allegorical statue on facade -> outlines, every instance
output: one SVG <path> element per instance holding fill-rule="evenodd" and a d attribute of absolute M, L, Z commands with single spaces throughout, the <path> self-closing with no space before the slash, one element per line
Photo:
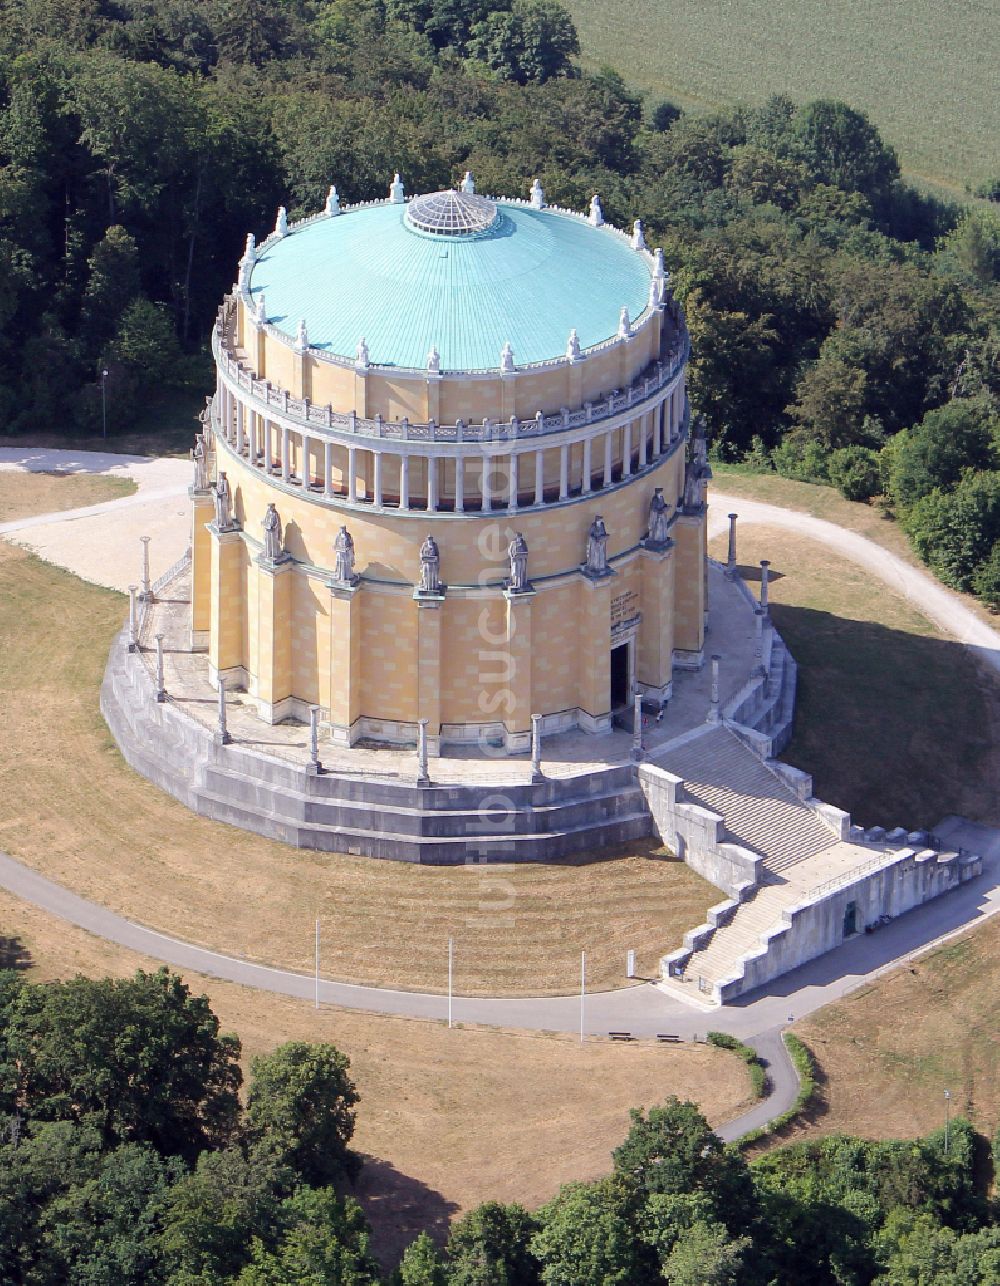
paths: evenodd
<path fill-rule="evenodd" d="M 226 473 L 221 471 L 214 492 L 216 528 L 220 532 L 232 530 L 234 526 L 232 511 L 232 496 Z"/>
<path fill-rule="evenodd" d="M 355 569 L 355 548 L 353 539 L 345 525 L 341 525 L 333 543 L 335 559 L 334 566 L 334 580 L 347 584 L 355 584 L 358 579 Z"/>
<path fill-rule="evenodd" d="M 277 562 L 285 558 L 282 536 L 282 525 L 275 503 L 269 503 L 262 522 L 263 530 L 263 555 L 266 560 Z"/>
<path fill-rule="evenodd" d="M 649 506 L 647 542 L 651 545 L 665 545 L 669 541 L 668 518 L 668 505 L 664 498 L 662 487 L 656 487 Z"/>
<path fill-rule="evenodd" d="M 685 510 L 690 511 L 697 510 L 702 503 L 702 489 L 701 480 L 702 476 L 700 466 L 693 461 L 688 464 L 686 469 L 683 499 L 683 506 Z"/>
<path fill-rule="evenodd" d="M 510 566 L 509 589 L 514 592 L 521 592 L 529 589 L 528 572 L 528 545 L 522 533 L 517 532 L 508 547 L 508 555 Z"/>
<path fill-rule="evenodd" d="M 442 588 L 440 574 L 440 554 L 438 545 L 433 536 L 429 533 L 423 543 L 420 550 L 420 575 L 419 592 L 426 594 L 439 594 Z"/>
<path fill-rule="evenodd" d="M 586 573 L 592 576 L 603 576 L 608 574 L 609 570 L 607 554 L 608 532 L 602 516 L 596 515 L 588 532 L 586 558 L 584 569 Z"/>
<path fill-rule="evenodd" d="M 204 440 L 200 433 L 196 438 L 196 442 L 191 454 L 193 465 L 193 486 L 195 491 L 204 491 L 209 489 L 208 458 Z"/>

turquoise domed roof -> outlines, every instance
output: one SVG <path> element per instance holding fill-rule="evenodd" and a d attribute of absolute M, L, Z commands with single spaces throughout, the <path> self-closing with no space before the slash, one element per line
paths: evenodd
<path fill-rule="evenodd" d="M 583 350 L 616 336 L 623 306 L 634 323 L 648 307 L 652 270 L 649 260 L 616 231 L 564 213 L 458 193 L 437 193 L 405 203 L 374 204 L 310 222 L 263 246 L 249 279 L 253 299 L 265 294 L 267 321 L 293 338 L 304 320 L 311 348 L 353 360 L 360 340 L 365 338 L 371 364 L 425 369 L 431 349 L 438 350 L 441 370 L 496 370 L 504 344 L 510 343 L 517 366 L 562 358 L 573 329 Z"/>

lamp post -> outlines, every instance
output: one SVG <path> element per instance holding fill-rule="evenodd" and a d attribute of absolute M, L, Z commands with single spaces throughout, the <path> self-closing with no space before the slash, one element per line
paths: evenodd
<path fill-rule="evenodd" d="M 944 1149 L 945 1156 L 949 1154 L 950 1132 L 950 1103 L 952 1095 L 949 1089 L 944 1090 L 945 1108 L 945 1126 Z"/>
<path fill-rule="evenodd" d="M 102 414 L 102 436 L 105 440 L 107 436 L 106 395 L 106 380 L 109 374 L 108 369 L 102 369 L 101 374 Z"/>

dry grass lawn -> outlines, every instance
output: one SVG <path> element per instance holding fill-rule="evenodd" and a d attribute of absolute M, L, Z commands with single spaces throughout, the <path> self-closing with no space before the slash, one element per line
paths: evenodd
<path fill-rule="evenodd" d="M 979 668 L 965 648 L 947 639 L 907 601 L 857 565 L 833 555 L 824 546 L 781 529 L 753 525 L 743 529 L 738 554 L 749 569 L 765 557 L 771 559 L 773 619 L 800 667 L 795 735 L 783 758 L 813 775 L 818 796 L 848 810 L 864 825 L 932 826 L 953 812 L 986 822 L 1000 822 L 1000 683 Z M 713 542 L 713 554 L 725 558 L 725 538 Z"/>
<path fill-rule="evenodd" d="M 951 1090 L 953 1111 L 969 1116 L 979 1130 L 991 1137 L 1000 1125 L 1000 1028 L 997 1021 L 996 998 L 1000 984 L 1000 917 L 994 917 L 980 927 L 819 1012 L 794 1028 L 814 1051 L 822 1072 L 819 1110 L 788 1138 L 843 1131 L 869 1137 L 913 1137 L 943 1125 L 945 1089 Z"/>
<path fill-rule="evenodd" d="M 645 1041 L 623 1046 L 595 1039 L 582 1046 L 573 1038 L 475 1028 L 448 1030 L 443 1024 L 370 1015 L 329 1008 L 316 1012 L 309 1004 L 195 976 L 187 980 L 196 994 L 207 994 L 225 1029 L 241 1036 L 246 1071 L 251 1057 L 290 1039 L 331 1041 L 348 1053 L 361 1098 L 355 1144 L 368 1157 L 359 1192 L 375 1228 L 379 1253 L 389 1263 L 422 1227 L 441 1233 L 451 1217 L 489 1198 L 540 1205 L 565 1182 L 596 1177 L 610 1168 L 610 1153 L 627 1131 L 629 1107 L 658 1103 L 672 1093 L 697 1101 L 714 1125 L 732 1118 L 750 1106 L 746 1071 L 737 1058 L 707 1046 L 660 1047 Z M 68 925 L 0 891 L 0 931 L 25 956 L 31 980 L 86 974 L 123 976 L 156 964 Z"/>
<path fill-rule="evenodd" d="M 456 992 L 470 994 L 538 994 L 576 990 L 581 947 L 588 950 L 588 977 L 595 990 L 624 984 L 625 948 L 636 948 L 640 975 L 654 976 L 661 953 L 674 947 L 720 897 L 717 890 L 676 860 L 653 859 L 654 845 L 635 845 L 628 854 L 558 866 L 426 868 L 363 858 L 302 852 L 196 816 L 125 766 L 98 711 L 98 690 L 110 642 L 125 613 L 123 597 L 80 581 L 11 546 L 0 544 L 0 705 L 6 734 L 0 743 L 0 847 L 83 894 L 148 925 L 213 948 L 296 969 L 311 969 L 314 919 L 322 919 L 323 973 L 332 978 L 421 990 L 445 990 L 447 937 L 456 939 Z"/>
<path fill-rule="evenodd" d="M 801 482 L 772 473 L 749 473 L 737 467 L 713 464 L 716 487 L 723 494 L 755 500 L 821 518 L 864 536 L 909 564 L 933 575 L 917 556 L 904 532 L 878 501 L 867 503 L 848 501 L 833 487 Z M 970 594 L 962 594 L 952 591 L 971 610 L 991 624 L 996 624 L 996 618 L 983 603 Z"/>
<path fill-rule="evenodd" d="M 0 523 L 7 522 L 50 512 L 62 511 L 121 498 L 135 493 L 137 486 L 131 479 L 97 474 L 72 473 L 59 471 L 30 472 L 2 469 L 0 473 Z"/>

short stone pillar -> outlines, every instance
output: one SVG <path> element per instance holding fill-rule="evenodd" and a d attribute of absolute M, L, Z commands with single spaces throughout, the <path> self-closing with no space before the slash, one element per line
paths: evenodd
<path fill-rule="evenodd" d="M 322 772 L 322 766 L 319 757 L 319 721 L 320 707 L 311 704 L 309 711 L 309 759 L 307 770 L 310 775 L 317 775 Z"/>
<path fill-rule="evenodd" d="M 164 636 L 161 632 L 155 635 L 156 649 L 156 699 L 159 704 L 166 701 L 166 694 L 164 678 Z"/>
<path fill-rule="evenodd" d="M 642 692 L 637 690 L 634 695 L 633 706 L 633 733 L 632 756 L 633 760 L 641 760 L 643 753 L 642 708 Z"/>
<path fill-rule="evenodd" d="M 219 744 L 224 745 L 231 744 L 232 738 L 228 731 L 227 720 L 226 693 L 226 679 L 220 675 L 218 682 L 218 719 L 216 739 Z"/>
<path fill-rule="evenodd" d="M 543 775 L 541 769 L 541 728 L 543 715 L 539 714 L 531 714 L 531 776 L 532 782 L 539 782 L 543 780 Z"/>
<path fill-rule="evenodd" d="M 757 607 L 754 612 L 755 621 L 754 666 L 754 673 L 759 676 L 765 672 L 765 668 L 763 664 L 763 647 L 764 613 L 761 608 Z"/>
<path fill-rule="evenodd" d="M 419 785 L 430 785 L 428 761 L 428 742 L 427 738 L 429 719 L 423 718 L 418 720 L 418 730 L 417 753 L 418 762 L 417 771 L 417 781 Z"/>
<path fill-rule="evenodd" d="M 738 516 L 735 512 L 728 515 L 729 523 L 729 529 L 727 563 L 726 573 L 732 579 L 736 573 L 736 523 Z"/>
<path fill-rule="evenodd" d="M 768 585 L 770 561 L 765 559 L 760 562 L 761 573 L 760 596 L 760 607 L 766 622 L 769 612 Z"/>
<path fill-rule="evenodd" d="M 142 589 L 141 592 L 142 598 L 147 604 L 152 603 L 153 599 L 150 577 L 149 548 L 151 537 L 147 536 L 140 537 L 143 547 Z"/>
<path fill-rule="evenodd" d="M 133 584 L 128 586 L 129 598 L 128 639 L 128 652 L 135 653 L 138 649 L 138 631 L 137 598 L 138 587 Z"/>
<path fill-rule="evenodd" d="M 710 701 L 709 722 L 716 723 L 720 722 L 720 669 L 721 655 L 713 654 L 711 658 L 711 688 Z"/>

